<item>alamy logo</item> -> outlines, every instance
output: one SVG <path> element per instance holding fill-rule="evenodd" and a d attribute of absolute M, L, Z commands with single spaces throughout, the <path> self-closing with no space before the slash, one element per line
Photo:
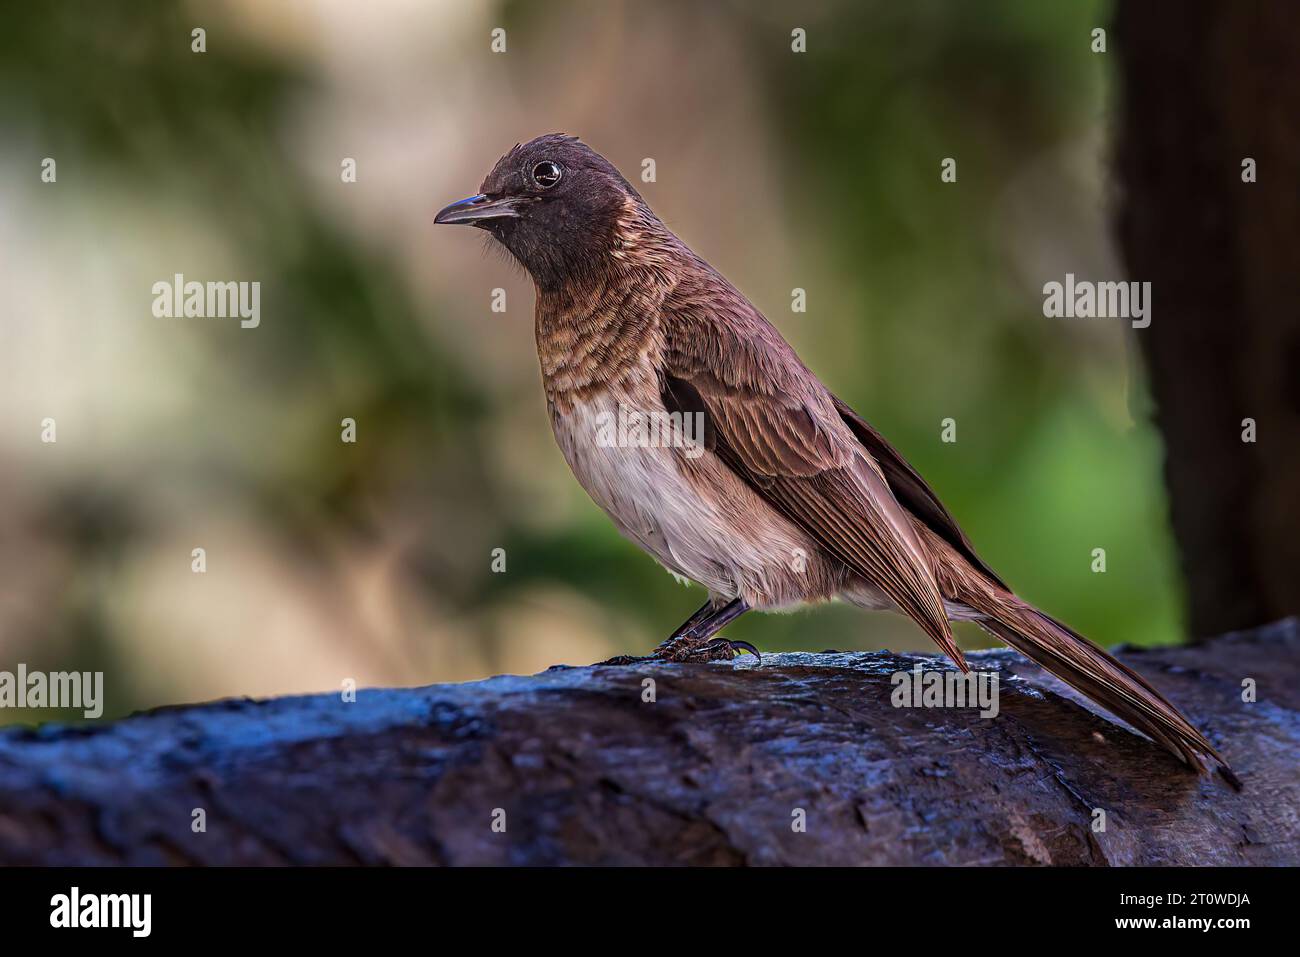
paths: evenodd
<path fill-rule="evenodd" d="M 1094 282 L 1086 280 L 1076 280 L 1074 274 L 1066 273 L 1065 282 L 1049 281 L 1043 287 L 1044 300 L 1043 315 L 1049 318 L 1119 318 L 1131 320 L 1133 328 L 1147 328 L 1151 322 L 1151 282 Z"/>
<path fill-rule="evenodd" d="M 597 446 L 604 448 L 683 448 L 685 456 L 690 459 L 697 458 L 704 453 L 705 417 L 703 412 L 669 412 L 665 410 L 647 411 L 620 404 L 617 413 L 601 412 L 596 416 Z"/>
<path fill-rule="evenodd" d="M 154 298 L 152 313 L 157 318 L 240 318 L 241 328 L 256 328 L 260 323 L 260 281 L 186 282 L 183 274 L 174 274 L 173 282 L 161 281 L 155 282 L 152 287 Z"/>
<path fill-rule="evenodd" d="M 130 928 L 134 937 L 148 937 L 151 932 L 151 894 L 82 894 L 77 886 L 73 886 L 68 894 L 56 894 L 51 899 L 50 926 L 56 928 Z"/>
<path fill-rule="evenodd" d="M 997 672 L 924 671 L 918 662 L 911 671 L 901 671 L 891 674 L 891 683 L 894 687 L 890 703 L 897 708 L 957 708 L 978 707 L 982 718 L 995 718 L 999 712 L 999 676 Z"/>
<path fill-rule="evenodd" d="M 49 708 L 82 709 L 84 717 L 91 719 L 101 717 L 103 710 L 103 672 L 54 672 L 28 671 L 25 664 L 19 662 L 16 672 L 0 671 L 0 708 Z"/>

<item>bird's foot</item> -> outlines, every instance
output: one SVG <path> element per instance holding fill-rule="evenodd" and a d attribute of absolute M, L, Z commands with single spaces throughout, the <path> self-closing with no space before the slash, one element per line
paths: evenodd
<path fill-rule="evenodd" d="M 714 638 L 701 642 L 680 638 L 663 643 L 647 656 L 621 655 L 596 663 L 600 665 L 621 666 L 635 664 L 659 662 L 698 663 L 717 661 L 730 661 L 746 652 L 753 654 L 761 664 L 761 654 L 756 647 L 748 642 L 723 638 Z"/>
<path fill-rule="evenodd" d="M 694 661 L 717 661 L 721 660 L 730 661 L 747 652 L 755 657 L 761 665 L 761 654 L 757 648 L 748 642 L 723 638 L 713 638 L 685 652 L 687 656 L 679 660 Z"/>

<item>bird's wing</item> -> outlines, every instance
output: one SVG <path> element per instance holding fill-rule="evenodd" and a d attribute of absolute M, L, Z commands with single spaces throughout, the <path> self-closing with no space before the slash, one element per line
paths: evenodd
<path fill-rule="evenodd" d="M 812 536 L 825 550 L 875 586 L 918 623 L 964 671 L 968 667 L 954 641 L 928 555 L 905 510 L 894 497 L 879 465 L 839 416 L 832 397 L 770 325 L 734 289 L 714 287 L 690 295 L 679 291 L 664 303 L 663 398 L 669 410 L 705 413 L 708 447 L 769 504 Z"/>

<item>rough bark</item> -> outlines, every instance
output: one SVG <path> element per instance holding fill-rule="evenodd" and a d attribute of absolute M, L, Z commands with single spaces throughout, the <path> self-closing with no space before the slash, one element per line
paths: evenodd
<path fill-rule="evenodd" d="M 1121 2 L 1117 7 L 1115 36 L 1120 68 L 1117 162 L 1119 234 L 1130 280 L 1152 282 L 1152 325 L 1135 333 L 1144 356 L 1166 451 L 1165 474 L 1187 587 L 1191 631 L 1202 636 L 1256 625 L 1300 612 L 1296 570 L 1300 565 L 1300 269 L 1300 69 L 1300 3 L 1190 0 L 1179 4 Z M 1256 161 L 1258 182 L 1242 182 L 1244 158 Z M 1256 422 L 1257 442 L 1242 442 L 1244 419 Z"/>
<path fill-rule="evenodd" d="M 986 720 L 970 709 L 894 708 L 890 701 L 892 672 L 944 665 L 927 656 L 884 653 L 781 654 L 732 664 L 559 668 L 531 677 L 506 676 L 466 685 L 361 691 L 353 704 L 328 695 L 164 708 L 105 725 L 9 730 L 0 735 L 0 863 L 407 864 L 1297 864 L 1300 852 L 1300 624 L 1293 620 L 1197 646 L 1120 653 L 1188 713 L 1232 762 L 1245 787 L 1238 793 L 1220 777 L 1198 777 L 1153 744 L 1096 714 L 1053 679 L 1009 651 L 975 652 L 971 666 L 1000 676 L 1000 713 Z M 1242 702 L 1242 678 L 1258 681 L 1258 701 Z M 195 808 L 206 813 L 206 832 L 192 831 Z M 505 810 L 505 833 L 492 831 L 495 809 Z M 1094 809 L 1105 810 L 1105 831 L 1093 831 Z M 644 701 L 646 678 L 655 680 L 655 702 Z M 792 827 L 799 808 L 807 815 L 805 833 Z"/>

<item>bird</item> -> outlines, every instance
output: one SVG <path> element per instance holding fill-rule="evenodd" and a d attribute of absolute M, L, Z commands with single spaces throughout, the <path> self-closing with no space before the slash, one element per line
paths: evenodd
<path fill-rule="evenodd" d="M 495 163 L 475 194 L 439 210 L 433 221 L 485 229 L 530 276 L 536 289 L 535 334 L 549 419 L 559 448 L 578 482 L 621 532 L 672 573 L 706 588 L 707 602 L 645 658 L 622 656 L 609 661 L 715 662 L 758 649 L 720 637 L 719 631 L 749 610 L 780 611 L 837 599 L 863 608 L 899 612 L 913 620 L 964 674 L 970 668 L 953 637 L 952 621 L 972 621 L 1204 774 L 1207 757 L 1234 784 L 1236 775 L 1204 735 L 1143 677 L 1076 632 L 1020 597 L 985 563 L 936 493 L 886 438 L 811 372 L 780 333 L 740 291 L 675 235 L 613 164 L 573 135 L 552 132 L 511 148 Z M 661 429 L 610 435 L 611 422 L 663 422 Z"/>

